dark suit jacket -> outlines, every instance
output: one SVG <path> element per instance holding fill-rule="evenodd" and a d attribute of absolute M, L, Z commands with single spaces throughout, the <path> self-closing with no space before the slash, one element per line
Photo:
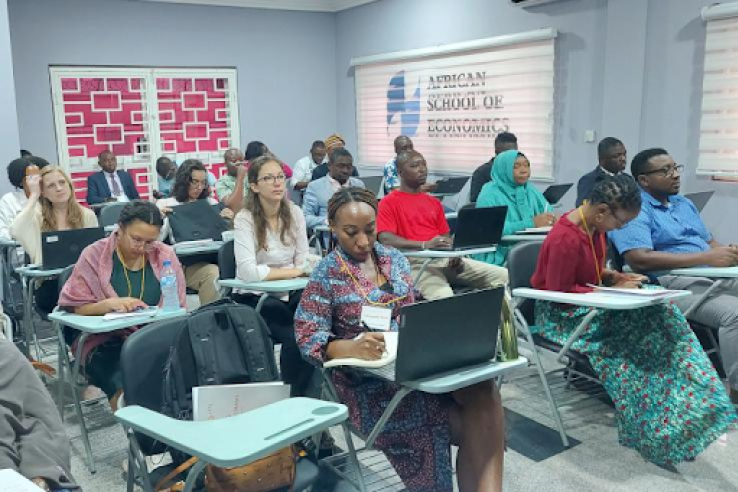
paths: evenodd
<path fill-rule="evenodd" d="M 479 195 L 484 185 L 491 180 L 491 175 L 494 159 L 493 157 L 491 160 L 477 168 L 472 175 L 471 182 L 469 201 L 473 203 L 477 201 Z"/>
<path fill-rule="evenodd" d="M 109 184 L 103 172 L 101 171 L 88 176 L 87 187 L 87 203 L 91 205 L 104 202 L 112 196 Z M 123 187 L 123 191 L 130 200 L 139 199 L 139 194 L 130 175 L 126 171 L 120 170 L 116 170 L 117 174 Z"/>
<path fill-rule="evenodd" d="M 322 163 L 313 170 L 311 177 L 311 181 L 314 181 L 323 177 L 328 174 L 328 163 Z M 359 175 L 357 168 L 354 165 L 352 176 L 358 177 Z"/>
<path fill-rule="evenodd" d="M 597 166 L 597 168 L 591 172 L 581 177 L 577 186 L 577 194 L 576 207 L 579 207 L 583 201 L 589 198 L 596 184 L 601 180 L 608 176 L 608 174 L 602 170 L 601 166 Z"/>

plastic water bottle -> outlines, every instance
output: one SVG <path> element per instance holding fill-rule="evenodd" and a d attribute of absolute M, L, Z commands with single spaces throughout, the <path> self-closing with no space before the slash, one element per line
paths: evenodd
<path fill-rule="evenodd" d="M 162 298 L 162 311 L 173 311 L 181 308 L 179 301 L 177 279 L 170 260 L 165 260 L 163 270 L 160 281 L 160 286 Z"/>

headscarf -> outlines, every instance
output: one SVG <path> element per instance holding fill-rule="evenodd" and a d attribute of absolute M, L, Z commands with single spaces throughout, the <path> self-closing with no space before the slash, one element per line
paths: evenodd
<path fill-rule="evenodd" d="M 336 133 L 331 135 L 324 140 L 326 150 L 330 150 L 331 148 L 335 147 L 339 144 L 345 146 L 345 141 L 341 134 Z"/>
<path fill-rule="evenodd" d="M 549 204 L 538 189 L 529 183 L 518 185 L 514 179 L 514 170 L 515 160 L 523 154 L 516 150 L 508 150 L 497 155 L 494 160 L 491 174 L 492 180 L 483 186 L 476 203 L 476 208 L 502 206 L 508 206 L 503 235 L 512 235 L 526 228 L 534 226 L 533 217 L 549 210 Z M 500 245 L 495 253 L 480 255 L 477 259 L 502 266 L 506 258 L 509 247 Z"/>

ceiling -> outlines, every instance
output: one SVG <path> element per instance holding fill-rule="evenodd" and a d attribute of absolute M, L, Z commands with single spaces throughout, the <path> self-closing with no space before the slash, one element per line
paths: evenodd
<path fill-rule="evenodd" d="M 377 1 L 379 0 L 139 0 L 141 1 L 175 3 L 203 5 L 254 8 L 286 10 L 315 11 L 318 12 L 337 12 Z"/>

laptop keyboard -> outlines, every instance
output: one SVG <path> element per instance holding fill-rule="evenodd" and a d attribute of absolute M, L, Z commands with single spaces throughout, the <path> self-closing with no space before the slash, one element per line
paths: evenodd
<path fill-rule="evenodd" d="M 379 368 L 366 368 L 365 370 L 370 373 L 380 378 L 385 379 L 391 381 L 395 381 L 395 362 L 386 365 Z"/>

